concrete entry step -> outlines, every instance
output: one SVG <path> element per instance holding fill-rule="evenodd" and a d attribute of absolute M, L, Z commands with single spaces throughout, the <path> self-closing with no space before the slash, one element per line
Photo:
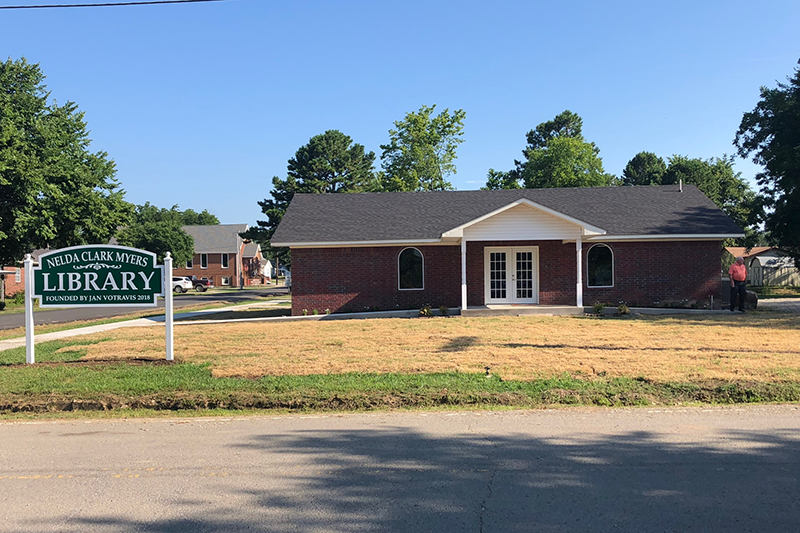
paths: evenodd
<path fill-rule="evenodd" d="M 581 307 L 573 306 L 524 305 L 494 305 L 490 306 L 483 306 L 469 307 L 461 312 L 462 316 L 484 317 L 497 316 L 513 316 L 536 315 L 554 316 L 569 315 L 583 315 L 585 310 Z"/>

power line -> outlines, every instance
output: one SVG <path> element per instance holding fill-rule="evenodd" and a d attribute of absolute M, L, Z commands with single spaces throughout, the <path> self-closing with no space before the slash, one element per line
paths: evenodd
<path fill-rule="evenodd" d="M 0 6 L 0 9 L 32 9 L 55 8 L 68 8 L 91 7 L 111 7 L 126 6 L 149 5 L 188 3 L 211 2 L 228 1 L 230 0 L 152 0 L 148 1 L 122 2 L 97 3 L 87 4 L 51 4 L 47 5 L 13 6 Z"/>

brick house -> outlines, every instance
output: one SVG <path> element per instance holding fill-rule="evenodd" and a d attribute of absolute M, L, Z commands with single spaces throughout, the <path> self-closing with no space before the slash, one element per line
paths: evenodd
<path fill-rule="evenodd" d="M 25 273 L 21 258 L 17 265 L 12 265 L 0 266 L 0 275 L 2 275 L 2 288 L 0 288 L 6 297 L 13 296 L 18 293 L 23 293 L 25 290 Z M 37 249 L 31 253 L 31 257 L 38 262 L 38 256 L 50 250 L 44 249 Z"/>
<path fill-rule="evenodd" d="M 703 303 L 720 296 L 720 267 L 723 239 L 742 237 L 744 232 L 693 185 L 554 189 L 342 194 L 296 194 L 272 239 L 271 246 L 292 248 L 293 314 L 314 309 L 338 312 L 419 308 L 424 305 L 460 307 L 465 315 L 470 309 L 497 306 L 582 306 L 599 301 L 644 306 L 683 302 Z"/>
<path fill-rule="evenodd" d="M 264 258 L 259 244 L 254 242 L 246 242 L 243 253 L 244 274 L 245 286 L 261 285 L 270 280 L 270 272 L 267 268 L 269 264 Z"/>
<path fill-rule="evenodd" d="M 173 276 L 179 276 L 196 277 L 202 279 L 211 279 L 215 287 L 239 287 L 245 271 L 244 256 L 245 243 L 238 234 L 247 230 L 248 224 L 223 224 L 219 225 L 189 225 L 181 228 L 194 238 L 194 254 L 192 259 L 184 264 L 173 264 Z"/>

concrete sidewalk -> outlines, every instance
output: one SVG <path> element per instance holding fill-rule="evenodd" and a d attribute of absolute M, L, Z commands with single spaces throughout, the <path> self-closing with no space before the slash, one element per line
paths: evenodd
<path fill-rule="evenodd" d="M 77 328 L 42 334 L 35 335 L 34 340 L 35 344 L 72 337 L 97 333 L 127 327 L 139 327 L 159 325 L 165 323 L 165 315 L 141 318 L 105 324 Z M 252 304 L 246 304 L 235 306 L 174 314 L 175 325 L 183 324 L 178 320 L 250 308 L 271 307 L 276 307 L 291 300 L 277 300 L 271 302 Z M 26 346 L 25 336 L 11 339 L 0 340 L 0 351 Z"/>

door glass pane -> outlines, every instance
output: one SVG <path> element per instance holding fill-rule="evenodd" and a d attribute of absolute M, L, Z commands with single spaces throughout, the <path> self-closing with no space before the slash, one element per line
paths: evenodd
<path fill-rule="evenodd" d="M 506 252 L 492 252 L 490 255 L 490 299 L 506 299 Z"/>
<path fill-rule="evenodd" d="M 533 261 L 532 256 L 533 254 L 530 250 L 525 252 L 516 252 L 516 298 L 521 299 L 529 299 L 533 298 Z"/>

